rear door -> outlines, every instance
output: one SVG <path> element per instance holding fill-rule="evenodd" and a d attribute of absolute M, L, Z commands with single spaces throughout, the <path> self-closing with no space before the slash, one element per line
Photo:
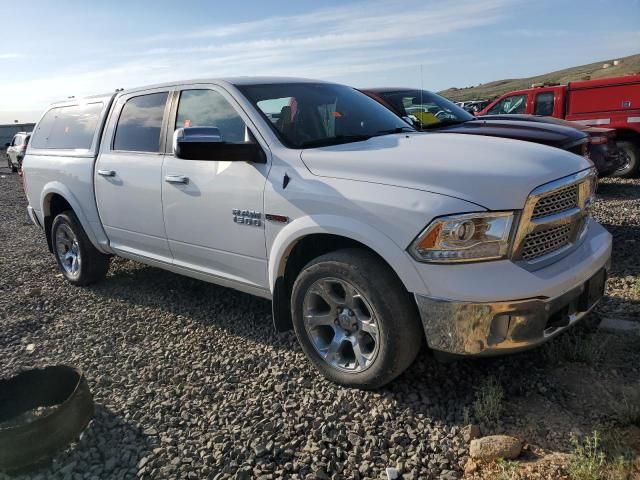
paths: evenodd
<path fill-rule="evenodd" d="M 161 194 L 164 141 L 164 127 L 168 113 L 169 88 L 140 91 L 119 97 L 111 112 L 96 165 L 94 175 L 96 197 L 99 214 L 111 247 L 120 254 L 138 255 L 149 259 L 171 262 L 172 258 L 165 233 Z"/>
<path fill-rule="evenodd" d="M 260 164 L 238 161 L 186 160 L 173 156 L 171 140 L 174 129 L 182 127 L 217 127 L 225 142 L 259 141 L 253 136 L 256 131 L 248 116 L 224 89 L 210 85 L 196 85 L 183 88 L 176 92 L 167 134 L 167 152 L 162 171 L 162 195 L 167 236 L 175 265 L 241 284 L 247 287 L 261 289 L 268 288 L 263 203 L 263 195 L 270 162 Z M 262 143 L 263 151 L 268 152 L 266 144 Z"/>

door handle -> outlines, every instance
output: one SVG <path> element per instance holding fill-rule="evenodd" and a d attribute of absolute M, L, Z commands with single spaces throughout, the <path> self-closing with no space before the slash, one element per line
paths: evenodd
<path fill-rule="evenodd" d="M 113 170 L 102 170 L 102 169 L 97 171 L 98 175 L 100 175 L 106 177 L 114 177 L 116 174 L 117 173 Z"/>
<path fill-rule="evenodd" d="M 189 182 L 189 178 L 185 176 L 181 175 L 169 175 L 165 176 L 165 181 L 169 183 L 180 184 L 188 184 Z"/>

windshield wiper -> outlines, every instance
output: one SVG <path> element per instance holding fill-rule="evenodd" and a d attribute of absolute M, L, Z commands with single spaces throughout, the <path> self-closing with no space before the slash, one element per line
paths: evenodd
<path fill-rule="evenodd" d="M 377 131 L 371 134 L 359 134 L 341 135 L 303 142 L 300 146 L 300 148 L 310 148 L 335 145 L 369 140 L 370 138 L 389 134 L 402 133 L 406 131 L 411 132 L 415 132 L 416 130 L 409 126 L 404 127 L 399 127 L 392 129 L 383 130 Z"/>
<path fill-rule="evenodd" d="M 409 126 L 404 126 L 402 127 L 397 127 L 392 129 L 382 130 L 376 132 L 372 135 L 370 136 L 381 136 L 390 134 L 394 134 L 408 132 L 413 132 L 417 131 L 413 128 Z"/>
<path fill-rule="evenodd" d="M 457 125 L 471 121 L 476 119 L 451 119 L 447 120 L 443 120 L 432 124 L 422 125 L 421 128 L 423 130 L 435 128 L 439 128 L 447 126 Z"/>
<path fill-rule="evenodd" d="M 300 144 L 300 148 L 309 148 L 327 146 L 363 141 L 370 139 L 374 135 L 363 135 L 359 134 L 357 135 L 339 135 L 332 137 L 323 138 L 304 142 Z"/>

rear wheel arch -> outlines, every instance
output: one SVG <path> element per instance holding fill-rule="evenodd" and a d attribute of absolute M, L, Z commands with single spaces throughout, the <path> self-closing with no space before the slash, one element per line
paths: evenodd
<path fill-rule="evenodd" d="M 64 184 L 56 181 L 45 185 L 40 196 L 40 200 L 39 204 L 41 208 L 47 241 L 50 251 L 52 250 L 50 235 L 50 229 L 56 216 L 66 210 L 73 211 L 89 240 L 97 250 L 103 253 L 112 253 L 99 244 L 98 238 L 82 207 L 82 203 L 78 199 Z"/>
<path fill-rule="evenodd" d="M 71 210 L 75 212 L 70 203 L 66 199 L 65 197 L 58 193 L 51 193 L 46 195 L 43 201 L 42 208 L 44 220 L 44 228 L 48 247 L 50 252 L 53 253 L 53 244 L 51 236 L 51 227 L 56 216 L 65 211 Z"/>

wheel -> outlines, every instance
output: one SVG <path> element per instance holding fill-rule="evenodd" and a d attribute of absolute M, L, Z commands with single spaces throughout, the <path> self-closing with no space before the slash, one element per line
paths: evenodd
<path fill-rule="evenodd" d="M 616 143 L 618 148 L 625 158 L 625 160 L 622 166 L 612 174 L 612 176 L 619 177 L 632 177 L 638 172 L 638 149 L 634 143 L 629 141 L 618 141 Z"/>
<path fill-rule="evenodd" d="M 397 377 L 413 362 L 421 347 L 423 335 L 414 301 L 391 269 L 380 259 L 371 253 L 358 249 L 344 249 L 318 257 L 305 266 L 294 283 L 292 294 L 292 315 L 295 332 L 305 354 L 323 375 L 331 381 L 345 386 L 366 389 L 373 389 L 383 386 Z"/>
<path fill-rule="evenodd" d="M 81 286 L 87 285 L 101 280 L 105 277 L 109 267 L 109 256 L 100 252 L 92 245 L 73 211 L 68 210 L 56 216 L 51 226 L 51 236 L 55 258 L 62 273 L 68 281 L 74 285 Z"/>
<path fill-rule="evenodd" d="M 11 160 L 11 159 L 7 153 L 7 159 L 8 167 L 10 168 L 11 172 L 15 172 L 14 173 L 18 171 L 18 168 L 15 166 L 13 164 Z"/>

